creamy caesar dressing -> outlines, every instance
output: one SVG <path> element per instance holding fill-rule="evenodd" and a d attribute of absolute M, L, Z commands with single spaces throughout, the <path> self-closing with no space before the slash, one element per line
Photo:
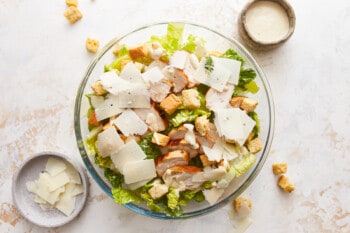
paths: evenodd
<path fill-rule="evenodd" d="M 277 3 L 269 1 L 259 1 L 252 4 L 247 11 L 246 16 L 246 28 L 250 35 L 256 40 L 265 43 L 269 43 L 278 41 L 284 38 L 287 34 L 289 30 L 289 20 L 286 11 Z"/>

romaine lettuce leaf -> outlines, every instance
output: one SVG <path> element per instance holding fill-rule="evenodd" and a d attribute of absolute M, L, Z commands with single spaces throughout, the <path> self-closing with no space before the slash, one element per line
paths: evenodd
<path fill-rule="evenodd" d="M 124 44 L 123 46 L 120 50 L 118 54 L 118 58 L 111 63 L 112 64 L 106 65 L 105 64 L 104 71 L 107 72 L 113 70 L 117 70 L 121 71 L 121 67 L 123 62 L 129 60 L 131 60 L 128 49 Z"/>
<path fill-rule="evenodd" d="M 253 119 L 256 123 L 253 129 L 255 134 L 258 135 L 260 132 L 260 121 L 257 113 L 255 112 L 249 112 L 248 115 L 249 116 Z"/>
<path fill-rule="evenodd" d="M 188 109 L 183 109 L 183 110 L 176 111 L 174 116 L 170 117 L 169 121 L 174 127 L 178 127 L 183 124 L 186 123 L 194 122 L 197 117 L 205 115 L 206 116 L 209 118 L 211 114 L 211 113 L 209 110 L 197 109 L 192 110 Z"/>
<path fill-rule="evenodd" d="M 238 96 L 244 94 L 244 92 L 250 92 L 254 94 L 258 92 L 259 91 L 259 87 L 256 84 L 254 80 L 256 77 L 256 73 L 253 69 L 249 68 L 247 69 L 241 69 L 240 74 L 238 85 L 235 86 L 234 95 L 234 96 Z"/>
<path fill-rule="evenodd" d="M 95 127 L 90 131 L 85 140 L 85 143 L 88 155 L 95 155 L 96 153 L 96 149 L 95 144 L 97 139 L 97 135 L 102 131 L 102 126 L 97 126 L 99 127 Z"/>
<path fill-rule="evenodd" d="M 167 29 L 167 34 L 164 36 L 152 36 L 150 40 L 150 42 L 159 42 L 169 55 L 173 54 L 173 53 L 181 48 L 182 42 L 182 37 L 184 28 L 184 24 L 180 23 L 169 23 Z"/>
<path fill-rule="evenodd" d="M 179 194 L 177 190 L 173 188 L 170 188 L 169 191 L 166 196 L 167 198 L 167 205 L 170 209 L 175 210 L 177 208 L 179 201 Z"/>
<path fill-rule="evenodd" d="M 205 41 L 204 39 L 200 38 L 197 36 L 190 34 L 189 34 L 187 38 L 187 42 L 183 45 L 182 49 L 187 51 L 191 53 L 194 53 L 196 49 L 197 45 L 197 40 L 200 40 L 204 45 Z"/>
<path fill-rule="evenodd" d="M 104 175 L 109 181 L 112 185 L 112 187 L 121 187 L 124 182 L 124 178 L 122 174 L 114 172 L 113 170 L 109 169 L 105 169 L 104 171 Z"/>
<path fill-rule="evenodd" d="M 238 177 L 242 175 L 247 172 L 256 161 L 256 157 L 252 154 L 248 154 L 250 155 L 243 156 L 239 162 L 234 164 L 233 167 L 233 168 L 235 171 L 235 176 Z"/>
<path fill-rule="evenodd" d="M 148 192 L 146 191 L 148 190 L 143 190 L 140 195 L 142 199 L 146 202 L 147 206 L 152 210 L 150 211 L 157 212 L 162 212 L 162 208 L 161 205 L 158 204 L 156 200 L 152 199 L 152 198 Z"/>
<path fill-rule="evenodd" d="M 161 155 L 161 150 L 160 152 L 159 146 L 153 143 L 152 142 L 153 133 L 149 133 L 144 139 L 138 143 L 142 150 L 143 150 L 147 157 L 145 158 L 150 159 L 154 159 L 159 156 Z"/>
<path fill-rule="evenodd" d="M 139 203 L 143 202 L 142 201 L 142 199 L 136 195 L 131 191 L 123 188 L 121 187 L 113 187 L 111 191 L 115 202 L 122 205 L 125 204 L 132 202 Z"/>
<path fill-rule="evenodd" d="M 245 63 L 245 61 L 236 51 L 232 49 L 228 49 L 222 56 L 221 54 L 221 57 L 231 59 L 236 60 L 241 62 L 241 67 L 243 67 Z"/>

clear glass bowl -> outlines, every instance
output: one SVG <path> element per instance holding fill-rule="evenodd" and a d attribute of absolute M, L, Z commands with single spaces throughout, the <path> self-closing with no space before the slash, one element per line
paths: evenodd
<path fill-rule="evenodd" d="M 273 100 L 268 82 L 262 70 L 249 52 L 237 41 L 211 29 L 200 25 L 189 23 L 185 23 L 184 36 L 185 39 L 189 33 L 198 36 L 206 40 L 206 45 L 209 51 L 213 50 L 224 51 L 231 48 L 237 51 L 246 61 L 246 66 L 254 69 L 257 73 L 256 82 L 260 89 L 253 97 L 259 100 L 259 104 L 256 110 L 260 118 L 261 130 L 259 137 L 263 143 L 264 147 L 256 156 L 257 160 L 248 172 L 238 178 L 234 179 L 216 204 L 210 205 L 205 201 L 200 203 L 194 202 L 185 207 L 182 216 L 170 217 L 162 213 L 156 213 L 149 210 L 147 206 L 130 203 L 124 206 L 142 215 L 163 219 L 180 219 L 198 216 L 209 213 L 223 206 L 240 195 L 252 182 L 262 168 L 267 157 L 272 141 L 274 129 L 274 109 Z M 111 188 L 110 184 L 105 178 L 102 169 L 95 165 L 93 156 L 88 156 L 86 146 L 84 140 L 88 133 L 87 113 L 89 106 L 88 100 L 84 95 L 92 92 L 90 85 L 99 79 L 100 75 L 104 72 L 104 65 L 112 62 L 115 58 L 112 52 L 116 43 L 126 44 L 128 46 L 134 46 L 139 45 L 149 40 L 152 35 L 162 35 L 166 34 L 168 21 L 145 26 L 128 33 L 111 41 L 96 55 L 89 65 L 87 70 L 79 87 L 75 102 L 74 121 L 77 144 L 81 155 L 87 169 L 93 178 L 104 191 L 112 198 Z"/>

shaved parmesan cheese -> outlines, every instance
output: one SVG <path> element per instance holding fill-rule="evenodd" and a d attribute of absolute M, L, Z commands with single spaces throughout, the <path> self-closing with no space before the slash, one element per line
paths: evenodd
<path fill-rule="evenodd" d="M 211 110 L 213 111 L 228 108 L 230 105 L 230 103 L 229 103 L 232 97 L 232 95 L 234 91 L 234 86 L 230 84 L 227 84 L 223 91 L 220 92 L 212 88 L 209 89 L 206 94 L 206 107 Z"/>
<path fill-rule="evenodd" d="M 76 196 L 82 193 L 83 193 L 84 189 L 83 190 L 83 185 L 81 184 L 76 184 L 75 183 L 74 188 L 71 193 L 72 196 Z"/>
<path fill-rule="evenodd" d="M 255 121 L 250 118 L 246 113 L 238 108 L 231 108 L 227 109 L 223 109 L 215 111 L 215 115 L 214 122 L 217 128 L 218 132 L 220 136 L 224 136 L 227 141 L 236 141 L 242 146 L 246 140 L 255 125 Z"/>
<path fill-rule="evenodd" d="M 118 105 L 120 108 L 149 108 L 150 106 L 150 94 L 145 85 L 143 84 L 135 84 L 130 86 L 127 90 L 122 91 L 118 96 L 119 96 Z"/>
<path fill-rule="evenodd" d="M 36 194 L 41 197 L 41 198 L 47 202 L 52 205 L 58 200 L 60 194 L 65 191 L 65 187 L 63 186 L 59 188 L 54 191 L 50 192 L 49 189 L 49 184 L 50 182 L 48 173 L 40 173 L 35 194 Z"/>
<path fill-rule="evenodd" d="M 122 71 L 120 75 L 120 79 L 121 78 L 131 83 L 143 83 L 143 82 L 140 70 L 137 67 L 133 62 L 130 62 L 126 64 Z"/>
<path fill-rule="evenodd" d="M 214 187 L 210 189 L 207 189 L 203 190 L 203 195 L 204 193 L 205 198 L 209 203 L 210 204 L 212 205 L 216 203 L 224 192 L 224 189 L 219 189 L 215 187 Z"/>
<path fill-rule="evenodd" d="M 27 190 L 35 194 L 34 202 L 38 203 L 43 210 L 50 210 L 54 208 L 58 209 L 63 213 L 68 216 L 74 211 L 75 205 L 75 197 L 83 192 L 83 186 L 81 183 L 80 175 L 74 166 L 59 159 L 50 157 L 47 162 L 45 168 L 45 172 L 40 173 L 38 180 L 32 181 L 28 181 L 26 184 Z"/>
<path fill-rule="evenodd" d="M 211 87 L 220 92 L 223 91 L 230 77 L 231 73 L 228 69 L 225 68 L 222 64 L 218 63 L 213 60 L 213 68 L 210 72 L 206 70 L 205 66 L 206 64 L 207 59 L 203 58 L 200 63 L 194 75 L 194 78 L 199 82 L 203 84 L 205 84 Z"/>
<path fill-rule="evenodd" d="M 114 95 L 108 94 L 110 95 L 107 95 L 105 100 L 100 105 L 95 108 L 95 112 L 96 118 L 98 121 L 104 120 L 105 119 L 116 115 L 122 112 L 123 110 L 123 109 L 119 107 L 118 102 L 119 104 L 119 97 Z"/>
<path fill-rule="evenodd" d="M 185 64 L 189 55 L 189 53 L 185 51 L 176 51 L 170 58 L 170 65 L 173 67 L 180 69 L 184 69 Z"/>
<path fill-rule="evenodd" d="M 120 148 L 117 152 L 113 153 L 111 156 L 112 161 L 116 168 L 118 168 L 121 173 L 124 174 L 123 170 L 126 163 L 134 161 L 142 160 L 147 157 L 146 156 L 146 155 L 142 150 L 135 140 L 131 140 Z"/>
<path fill-rule="evenodd" d="M 103 96 L 98 96 L 92 95 L 90 98 L 90 100 L 91 104 L 94 109 L 98 108 L 103 105 L 103 104 L 105 100 Z"/>
<path fill-rule="evenodd" d="M 206 84 L 220 92 L 223 91 L 231 75 L 230 71 L 224 67 L 224 66 L 219 63 L 215 63 L 215 60 L 214 62 L 214 67 L 212 71 L 210 73 L 208 77 L 205 81 Z"/>
<path fill-rule="evenodd" d="M 148 128 L 146 124 L 141 120 L 133 110 L 129 109 L 128 109 L 123 112 L 113 121 L 124 135 L 126 136 L 138 134 L 136 135 L 142 135 L 146 132 Z"/>
<path fill-rule="evenodd" d="M 154 159 L 149 159 L 151 160 L 146 160 L 132 161 L 125 164 L 123 170 L 125 182 L 127 184 L 133 183 L 146 180 L 149 180 L 157 176 L 155 168 Z"/>
<path fill-rule="evenodd" d="M 68 176 L 65 172 L 62 172 L 54 176 L 52 176 L 47 173 L 41 173 L 46 176 L 47 174 L 48 185 L 49 191 L 52 192 L 68 183 L 69 183 L 70 180 Z"/>
<path fill-rule="evenodd" d="M 240 72 L 241 62 L 236 60 L 226 58 L 212 57 L 213 60 L 215 65 L 218 64 L 222 65 L 224 67 L 228 70 L 229 70 L 231 74 L 228 80 L 228 84 L 229 83 L 237 85 L 239 80 L 239 76 Z M 214 68 L 215 70 L 215 67 Z"/>
<path fill-rule="evenodd" d="M 60 173 L 66 169 L 66 165 L 62 160 L 50 157 L 47 162 L 45 169 L 51 176 L 55 176 Z"/>
<path fill-rule="evenodd" d="M 202 147 L 203 151 L 208 158 L 209 161 L 214 161 L 221 162 L 219 161 L 223 158 L 224 148 L 222 144 L 221 140 L 217 140 L 213 147 L 211 148 L 208 146 L 202 145 Z"/>
<path fill-rule="evenodd" d="M 160 67 L 154 67 L 149 70 L 148 70 L 142 74 L 143 81 L 144 80 L 147 84 L 148 82 L 152 82 L 154 83 L 159 81 L 164 78 L 164 74 L 162 72 L 159 68 Z"/>
<path fill-rule="evenodd" d="M 144 180 L 133 183 L 127 184 L 128 189 L 132 190 L 136 190 L 136 189 L 141 187 L 148 183 L 149 181 L 149 179 Z"/>
<path fill-rule="evenodd" d="M 79 173 L 75 167 L 71 164 L 69 164 L 71 163 L 67 164 L 66 169 L 65 171 L 69 178 L 71 183 L 77 184 L 81 184 L 81 179 Z"/>
<path fill-rule="evenodd" d="M 57 203 L 56 202 L 55 207 L 63 213 L 68 216 L 74 211 L 75 206 L 75 202 L 76 198 L 70 194 L 72 193 L 70 192 L 64 192 L 61 197 Z"/>
<path fill-rule="evenodd" d="M 106 157 L 110 155 L 114 152 L 118 150 L 124 143 L 122 140 L 114 127 L 109 127 L 109 128 L 105 130 L 99 134 L 98 135 L 96 143 L 96 147 L 101 157 Z"/>

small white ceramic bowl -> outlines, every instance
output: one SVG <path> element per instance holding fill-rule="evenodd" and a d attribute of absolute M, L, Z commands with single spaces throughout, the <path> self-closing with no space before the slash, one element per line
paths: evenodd
<path fill-rule="evenodd" d="M 59 227 L 73 220 L 82 210 L 87 200 L 89 183 L 87 176 L 82 167 L 72 161 L 68 156 L 55 152 L 42 152 L 33 155 L 29 159 L 25 160 L 14 175 L 12 182 L 12 197 L 15 205 L 20 214 L 29 221 L 37 225 L 44 227 Z M 38 204 L 34 202 L 34 194 L 29 192 L 26 187 L 26 183 L 37 179 L 40 172 L 44 171 L 47 160 L 51 157 L 61 159 L 71 164 L 76 168 L 80 175 L 84 192 L 77 196 L 75 208 L 70 216 L 66 216 L 57 209 L 43 210 Z"/>
<path fill-rule="evenodd" d="M 285 0 L 252 0 L 248 2 L 241 12 L 238 18 L 238 24 L 239 34 L 245 44 L 249 47 L 255 50 L 269 50 L 278 47 L 287 41 L 291 37 L 294 32 L 296 22 L 296 18 L 295 13 L 291 5 Z M 262 41 L 254 37 L 249 31 L 247 27 L 247 13 L 255 3 L 259 2 L 269 2 L 276 3 L 282 7 L 285 12 L 289 22 L 289 27 L 287 33 L 283 37 L 276 40 L 270 42 Z"/>

